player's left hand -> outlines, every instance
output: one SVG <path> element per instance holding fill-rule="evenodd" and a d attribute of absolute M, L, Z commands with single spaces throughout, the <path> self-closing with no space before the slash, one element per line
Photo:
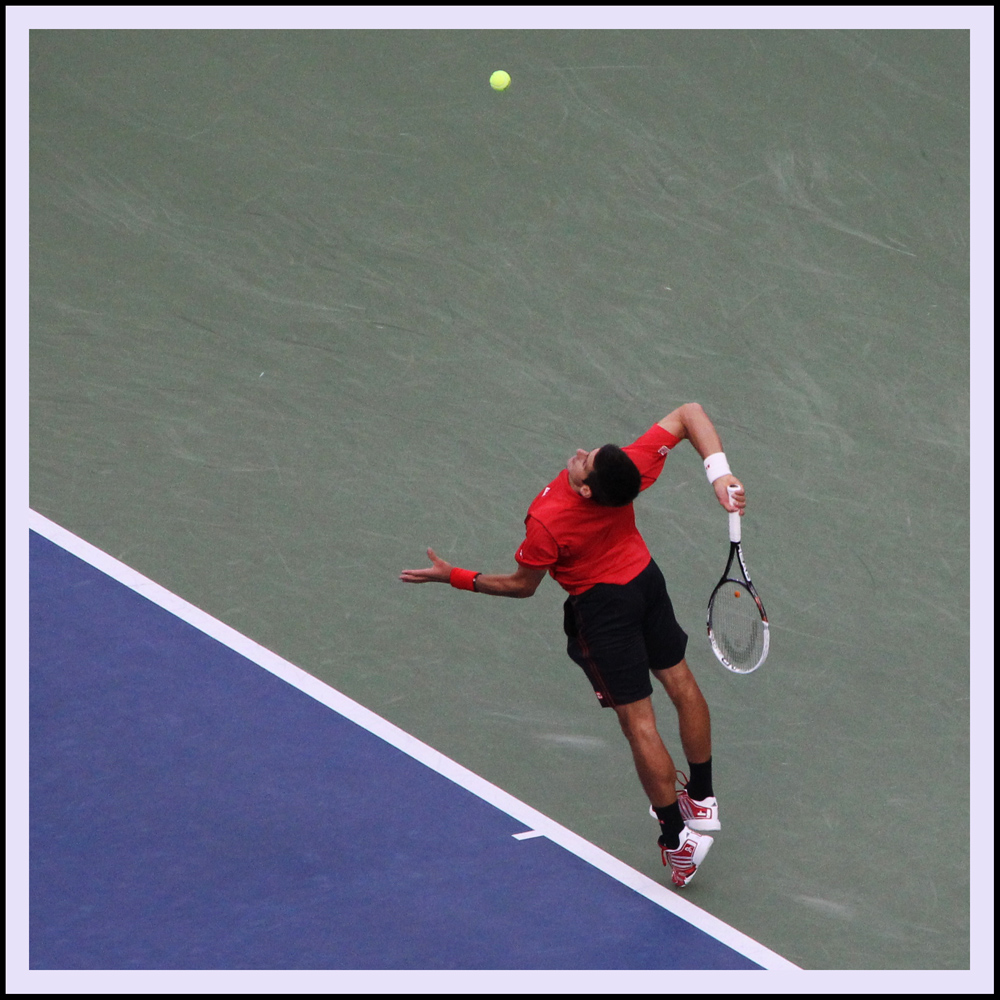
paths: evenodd
<path fill-rule="evenodd" d="M 741 516 L 745 513 L 746 499 L 744 487 L 734 475 L 728 474 L 715 480 L 713 486 L 720 504 L 731 513 L 738 512 Z M 728 486 L 734 486 L 739 487 L 730 500 Z"/>
<path fill-rule="evenodd" d="M 452 565 L 437 556 L 433 549 L 428 548 L 427 553 L 432 562 L 432 566 L 424 569 L 403 570 L 399 579 L 404 582 L 418 583 L 431 582 L 449 583 Z"/>

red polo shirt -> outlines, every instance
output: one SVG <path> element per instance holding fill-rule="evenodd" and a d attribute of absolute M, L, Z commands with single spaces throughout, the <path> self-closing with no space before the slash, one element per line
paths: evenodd
<path fill-rule="evenodd" d="M 627 583 L 645 569 L 652 557 L 636 527 L 632 503 L 623 507 L 605 507 L 581 496 L 570 486 L 568 472 L 565 468 L 533 501 L 525 518 L 526 536 L 516 556 L 518 563 L 537 568 L 547 568 L 551 576 L 570 594 L 582 593 L 597 583 Z M 680 440 L 657 424 L 624 450 L 636 465 L 642 475 L 641 490 L 645 490 L 658 478 L 667 454 Z"/>

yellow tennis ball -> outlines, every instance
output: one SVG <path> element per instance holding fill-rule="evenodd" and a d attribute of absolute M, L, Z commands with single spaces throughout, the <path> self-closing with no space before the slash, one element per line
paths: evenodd
<path fill-rule="evenodd" d="M 503 91 L 508 87 L 511 81 L 510 75 L 506 71 L 499 70 L 492 73 L 489 81 L 492 88 L 498 91 Z"/>

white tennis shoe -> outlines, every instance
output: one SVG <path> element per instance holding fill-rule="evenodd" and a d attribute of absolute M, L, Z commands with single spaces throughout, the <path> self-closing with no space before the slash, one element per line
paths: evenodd
<path fill-rule="evenodd" d="M 702 832 L 720 830 L 719 808 L 717 798 L 713 796 L 702 800 L 695 800 L 689 796 L 686 790 L 682 789 L 677 792 L 677 800 L 681 815 L 688 827 L 693 830 Z"/>
<path fill-rule="evenodd" d="M 713 844 L 713 838 L 685 827 L 681 832 L 678 848 L 670 849 L 660 843 L 663 864 L 671 869 L 672 883 L 679 888 L 685 887 L 692 879 Z"/>
<path fill-rule="evenodd" d="M 688 827 L 699 832 L 719 831 L 721 827 L 717 797 L 710 797 L 703 800 L 693 800 L 683 788 L 677 791 L 677 801 L 681 815 Z M 653 819 L 657 818 L 655 811 L 651 805 L 649 811 Z"/>

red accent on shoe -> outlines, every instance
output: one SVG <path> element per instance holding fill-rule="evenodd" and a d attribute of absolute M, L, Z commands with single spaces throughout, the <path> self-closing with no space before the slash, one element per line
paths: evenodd
<path fill-rule="evenodd" d="M 661 844 L 662 860 L 664 865 L 670 867 L 672 880 L 675 886 L 682 888 L 690 882 L 713 843 L 713 838 L 686 828 L 681 833 L 679 846 L 673 850 Z"/>
<path fill-rule="evenodd" d="M 677 794 L 678 806 L 682 817 L 690 828 L 700 832 L 718 830 L 722 827 L 719 821 L 718 802 L 714 797 L 701 801 L 692 799 L 685 789 L 680 789 Z"/>

